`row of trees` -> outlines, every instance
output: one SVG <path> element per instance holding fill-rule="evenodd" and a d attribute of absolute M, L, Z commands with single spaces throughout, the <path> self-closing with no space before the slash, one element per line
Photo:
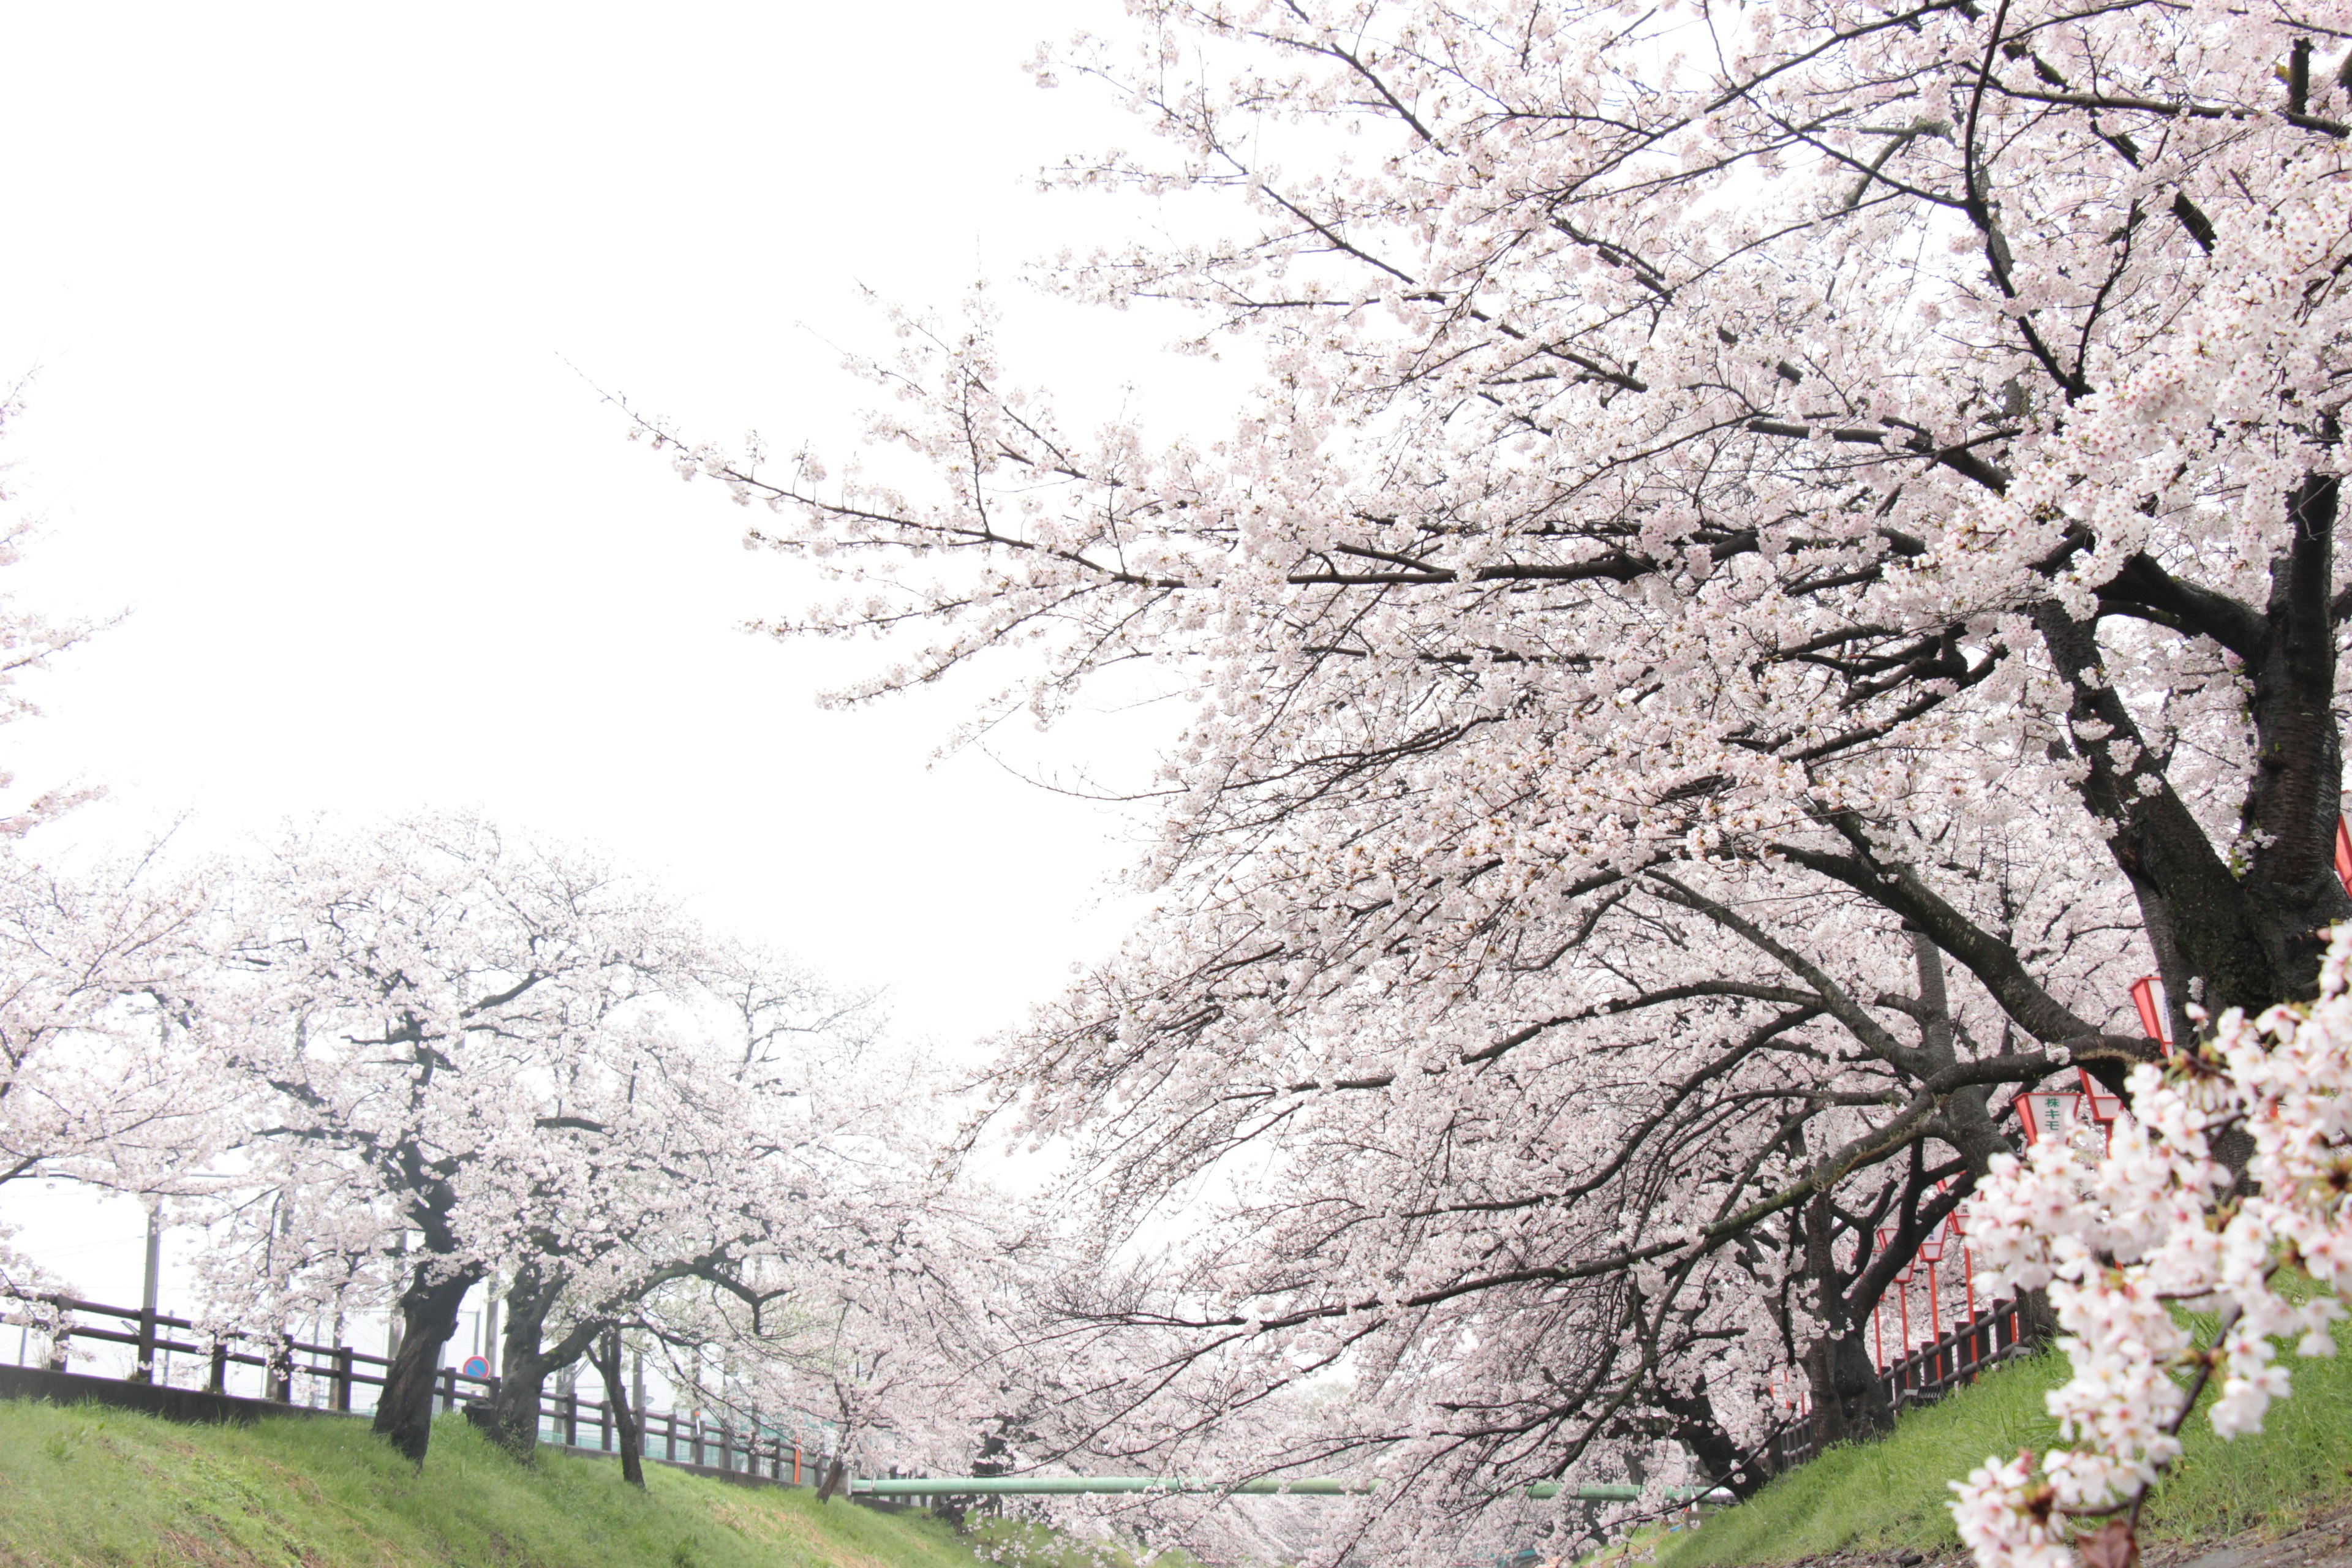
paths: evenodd
<path fill-rule="evenodd" d="M 65 869 L 28 850 L 25 837 L 83 797 L 54 791 L 11 806 L 0 841 L 0 1185 L 67 1178 L 137 1194 L 204 1228 L 201 1311 L 212 1330 L 272 1339 L 294 1326 L 384 1312 L 394 1344 L 375 1428 L 420 1462 L 429 1443 L 434 1380 L 468 1292 L 485 1289 L 504 1306 L 491 1423 L 498 1440 L 528 1458 L 546 1379 L 584 1363 L 601 1373 L 614 1408 L 629 1408 L 620 1348 L 625 1332 L 709 1405 L 827 1420 L 843 1457 L 863 1431 L 969 1441 L 952 1376 L 996 1310 L 971 1258 L 1024 1256 L 1019 1228 L 967 1190 L 942 1192 L 925 1069 L 881 1038 L 872 1000 L 835 993 L 774 952 L 710 934 L 646 884 L 586 852 L 509 836 L 472 816 L 425 816 L 362 832 L 292 832 L 266 852 L 196 864 L 162 855 Z M 0 722 L 31 711 L 15 682 L 87 635 L 0 598 Z M 0 1310 L 36 1321 L 57 1280 L 0 1236 Z M 624 1419 L 624 1468 L 641 1482 L 635 1430 Z"/>
<path fill-rule="evenodd" d="M 1122 951 L 1012 1039 L 992 1083 L 1005 1126 L 1076 1151 L 1062 1205 L 1093 1262 L 1051 1289 L 1029 1331 L 1057 1373 L 1020 1392 L 1030 1451 L 1125 1467 L 1380 1476 L 1334 1550 L 1427 1548 L 1432 1529 L 1519 1531 L 1529 1480 L 1661 1476 L 1658 1444 L 1713 1475 L 1768 1428 L 1767 1388 L 1796 1369 L 1828 1438 L 1885 1426 L 1864 1330 L 1919 1241 L 2020 1143 L 2014 1091 L 2085 1068 L 2114 1089 L 2156 1052 L 2130 1015 L 2129 982 L 2160 974 L 2182 1040 L 2211 1012 L 2314 996 L 2324 927 L 2352 913 L 2330 858 L 2341 802 L 2345 584 L 2336 535 L 2352 237 L 2352 10 L 2210 0 L 1792 0 L 1638 7 L 1578 0 L 1131 0 L 1128 30 L 1046 63 L 1120 95 L 1156 134 L 1144 153 L 1073 160 L 1065 179 L 1182 203 L 1183 237 L 1120 243 L 1048 275 L 1073 300 L 1178 311 L 1187 340 L 1263 367 L 1230 424 L 1187 437 L 1062 414 L 1010 369 L 992 319 L 908 323 L 900 353 L 861 366 L 884 397 L 872 458 L 836 479 L 812 455 L 778 468 L 630 416 L 678 468 L 770 513 L 749 534 L 850 584 L 770 630 L 896 639 L 900 661 L 843 696 L 864 700 L 991 662 L 1005 675 L 992 709 L 1055 716 L 1100 681 L 1146 682 L 1191 714 L 1152 785 L 1156 910 Z"/>
<path fill-rule="evenodd" d="M 213 1326 L 252 1332 L 382 1309 L 394 1319 L 394 1349 L 374 1424 L 419 1460 L 429 1440 L 434 1381 L 466 1296 L 486 1284 L 505 1305 L 493 1428 L 512 1450 L 530 1453 L 546 1377 L 586 1361 L 601 1370 L 616 1409 L 628 1407 L 618 1348 L 624 1330 L 669 1353 L 681 1384 L 714 1360 L 730 1372 L 711 1400 L 867 1426 L 910 1377 L 938 1380 L 936 1365 L 889 1365 L 908 1314 L 950 1315 L 973 1304 L 961 1281 L 942 1296 L 939 1245 L 969 1248 L 992 1228 L 958 1233 L 926 1152 L 921 1075 L 877 1068 L 871 1007 L 827 990 L 775 955 L 711 937 L 636 882 L 588 855 L 514 839 L 472 818 L 438 816 L 349 836 L 296 835 L 259 859 L 167 877 L 154 868 L 67 879 L 16 858 L 5 927 L 13 990 L 0 1014 L 12 1069 L 0 1087 L 0 1141 L 14 1175 L 71 1176 L 142 1194 L 207 1228 L 200 1266 Z"/>

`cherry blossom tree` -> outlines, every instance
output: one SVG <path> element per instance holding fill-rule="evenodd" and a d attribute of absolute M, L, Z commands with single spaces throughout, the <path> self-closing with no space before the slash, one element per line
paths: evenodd
<path fill-rule="evenodd" d="M 768 1261 L 813 1245 L 840 1210 L 873 1204 L 909 1152 L 892 1139 L 900 1118 L 885 1097 L 904 1085 L 873 1068 L 874 1031 L 866 1001 L 834 994 L 775 955 L 709 942 L 688 952 L 631 1010 L 583 1039 L 564 1067 L 556 1103 L 528 1141 L 497 1149 L 465 1176 L 464 1223 L 507 1263 L 501 1382 L 492 1402 L 494 1428 L 509 1449 L 527 1456 L 536 1441 L 541 1391 L 548 1374 L 592 1355 L 623 1329 L 688 1342 L 667 1321 L 678 1285 L 690 1281 L 731 1294 L 757 1313 L 806 1306 L 761 1283 Z"/>
<path fill-rule="evenodd" d="M 1007 1070 L 1032 1087 L 1034 1126 L 1066 1136 L 1079 1158 L 1057 1198 L 1087 1221 L 1099 1268 L 1057 1280 L 1036 1331 L 1057 1377 L 1026 1412 L 1031 1428 L 1095 1462 L 1159 1473 L 1377 1473 L 1379 1509 L 1399 1519 L 1471 1518 L 1516 1485 L 1553 1478 L 1755 1488 L 1774 1470 L 1757 1446 L 1785 1420 L 1796 1377 L 1809 1383 L 1823 1436 L 1861 1436 L 1893 1418 L 1873 1365 L 1873 1309 L 2010 1142 L 2005 1091 L 2052 1069 L 2050 1054 L 2004 1044 L 2000 1010 L 1953 977 L 1932 942 L 1893 929 L 1865 905 L 1761 898 L 1754 876 L 1700 865 L 1645 875 L 1595 920 L 1581 950 L 1594 973 L 1537 1028 L 1502 1010 L 1528 993 L 1484 989 L 1430 1008 L 1386 988 L 1349 998 L 1351 1027 L 1320 1039 L 1243 1018 L 1184 1060 L 1146 1060 L 1154 1043 L 1139 1031 L 1107 1063 L 1068 1020 L 1148 1013 L 1161 997 L 1136 992 L 1074 995 Z M 2053 976 L 2111 973 L 2138 945 L 2126 914 L 2082 900 L 2075 878 L 2009 879 L 2014 929 L 2051 949 Z M 1496 1046 L 1479 1061 L 1445 1063 L 1414 1037 L 1485 1006 Z M 1291 1428 L 1252 1413 L 1269 1401 L 1312 1413 Z M 1186 1197 L 1206 1179 L 1235 1189 L 1221 1205 Z M 1864 939 L 1817 962 L 1832 927 Z M 1286 1399 L 1339 1379 L 1349 1398 Z"/>
<path fill-rule="evenodd" d="M 796 1226 L 721 1274 L 686 1275 L 640 1310 L 639 1328 L 663 1355 L 672 1386 L 691 1390 L 701 1408 L 728 1412 L 743 1427 L 756 1421 L 824 1430 L 824 1452 L 810 1456 L 822 1499 L 840 1489 L 848 1468 L 966 1474 L 991 1427 L 1022 1406 L 1027 1310 L 1039 1277 L 1073 1260 L 1069 1252 L 1004 1194 L 914 1162 L 865 1160 L 856 1184 L 807 1205 Z"/>
<path fill-rule="evenodd" d="M 642 889 L 589 858 L 509 840 L 477 819 L 425 818 L 351 837 L 296 836 L 237 881 L 225 948 L 232 974 L 215 1005 L 222 1067 L 265 1094 L 243 1137 L 237 1194 L 209 1260 L 211 1291 L 226 1312 L 272 1323 L 386 1289 L 402 1331 L 375 1416 L 375 1429 L 420 1463 L 428 1445 L 434 1374 L 464 1298 L 500 1260 L 494 1231 L 468 1221 L 469 1177 L 501 1162 L 517 1164 L 570 1114 L 563 1096 L 586 1051 L 615 1018 L 688 958 L 689 931 Z"/>
<path fill-rule="evenodd" d="M 208 900 L 202 879 L 172 879 L 148 860 L 81 868 L 69 875 L 8 847 L 0 848 L 0 1192 L 15 1182 L 64 1178 L 143 1195 L 151 1202 L 205 1190 L 204 1166 L 219 1144 L 236 1097 L 235 1086 L 194 1076 L 209 991 Z M 33 1260 L 0 1250 L 0 1280 L 19 1296 L 56 1285 Z"/>
<path fill-rule="evenodd" d="M 152 1193 L 168 1187 L 191 1148 L 190 1128 L 211 1113 L 217 1097 L 184 1079 L 196 1053 L 188 1037 L 200 1022 L 205 976 L 202 923 L 207 910 L 201 883 L 167 886 L 147 861 L 103 868 L 71 877 L 14 856 L 0 867 L 0 1062 L 6 1069 L 0 1089 L 0 1181 L 62 1174 Z"/>
<path fill-rule="evenodd" d="M 1106 1270 L 1140 1247 L 1138 1215 L 1206 1201 L 1232 1216 L 1109 1304 L 1067 1303 L 1070 1321 L 1163 1335 L 1144 1384 L 1108 1382 L 1076 1434 L 1139 1451 L 1217 1428 L 1270 1389 L 1346 1377 L 1357 1395 L 1261 1450 L 1262 1463 L 1361 1463 L 1439 1487 L 1443 1510 L 1394 1484 L 1366 1508 L 1395 1520 L 1507 1510 L 1517 1485 L 1663 1432 L 1700 1384 L 1727 1434 L 1758 1430 L 1759 1310 L 1825 1222 L 1829 1270 L 1799 1289 L 1780 1356 L 1805 1360 L 1824 1419 L 1853 1419 L 1852 1314 L 1868 1307 L 1874 1212 L 1927 1222 L 1920 1181 L 1947 1171 L 1950 1202 L 1999 1155 L 1998 1089 L 2083 1066 L 2116 1088 L 2155 1051 L 2124 1020 L 2124 979 L 2159 973 L 2186 1040 L 2189 1005 L 2260 1011 L 2317 993 L 2321 927 L 2352 913 L 2330 861 L 2342 784 L 2336 541 L 2348 218 L 2341 7 L 1789 0 L 1750 7 L 1136 1 L 1128 34 L 1046 63 L 1121 93 L 1155 136 L 1148 153 L 1074 162 L 1066 179 L 1183 203 L 1194 230 L 1080 258 L 1057 276 L 1076 299 L 1188 311 L 1198 347 L 1254 356 L 1264 374 L 1226 432 L 1167 440 L 1119 421 L 1076 429 L 1012 371 L 985 311 L 958 328 L 908 319 L 901 353 L 874 364 L 876 457 L 835 481 L 813 455 L 779 467 L 635 423 L 678 467 L 775 514 L 748 537 L 842 575 L 850 592 L 772 622 L 779 635 L 895 636 L 904 657 L 843 697 L 873 698 L 991 660 L 1012 674 L 1001 703 L 1052 720 L 1093 683 L 1156 679 L 1192 707 L 1159 780 L 1158 912 L 1132 946 L 1013 1045 L 1003 1079 L 1037 1131 L 1087 1141 L 1129 1184 L 1104 1194 Z M 1800 1075 L 1782 1040 L 1869 1069 Z M 1737 1058 L 1774 1008 L 1814 1010 Z"/>

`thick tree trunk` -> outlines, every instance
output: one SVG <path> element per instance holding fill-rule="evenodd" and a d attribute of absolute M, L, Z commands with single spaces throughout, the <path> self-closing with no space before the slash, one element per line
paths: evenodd
<path fill-rule="evenodd" d="M 393 1358 L 373 1425 L 375 1433 L 388 1437 L 402 1454 L 421 1467 L 429 1445 L 434 1392 L 441 1350 L 454 1334 L 463 1297 L 484 1278 L 484 1269 L 470 1268 L 428 1282 L 425 1263 L 420 1263 L 399 1303 L 403 1327 L 401 1344 Z"/>
<path fill-rule="evenodd" d="M 839 1444 L 834 1456 L 824 1468 L 824 1477 L 816 1500 L 821 1503 L 828 1502 L 837 1490 L 841 1489 L 845 1480 L 847 1432 L 845 1428 L 840 1435 Z"/>
<path fill-rule="evenodd" d="M 2072 700 L 2067 717 L 2075 754 L 2085 769 L 2076 789 L 2105 835 L 2116 863 L 2127 877 L 2154 889 L 2163 902 L 2170 930 L 2194 983 L 2201 981 L 2208 1005 L 2266 1005 L 2278 999 L 2280 982 L 2246 889 L 2148 752 L 2136 721 L 2105 676 L 2094 621 L 2075 619 L 2053 600 L 2036 608 L 2037 626 L 2055 667 L 2070 684 Z"/>
<path fill-rule="evenodd" d="M 2262 610 L 2172 579 L 2155 563 L 2137 556 L 2100 593 L 2109 604 L 2149 607 L 2187 629 L 2210 635 L 2244 662 L 2257 752 L 2238 844 L 2227 861 L 2171 786 L 2105 671 L 2093 621 L 2077 621 L 2053 601 L 2036 607 L 2037 627 L 2074 700 L 2068 715 L 2074 750 L 2086 768 L 2076 790 L 2107 832 L 2111 851 L 2139 893 L 2155 948 L 2177 1006 L 2197 1000 L 2216 1012 L 2234 1005 L 2252 1013 L 2279 1001 L 2308 999 L 2315 991 L 2323 927 L 2352 917 L 2352 899 L 2333 874 L 2334 831 L 2342 805 L 2343 757 L 2335 712 L 2334 532 L 2339 499 L 2337 479 L 2311 474 L 2289 496 L 2290 542 L 2272 563 L 2270 595 Z"/>
<path fill-rule="evenodd" d="M 1876 1373 L 1863 1331 L 1850 1329 L 1843 1332 L 1824 1332 L 1808 1348 L 1804 1360 L 1812 1401 L 1814 1435 L 1821 1446 L 1876 1436 L 1893 1429 L 1895 1413 Z"/>
<path fill-rule="evenodd" d="M 622 1336 L 618 1325 L 608 1325 L 597 1338 L 592 1359 L 605 1385 L 608 1405 L 614 1415 L 618 1439 L 621 1465 L 625 1481 L 642 1489 L 646 1485 L 642 1462 L 641 1413 L 633 1406 L 624 1374 Z"/>
<path fill-rule="evenodd" d="M 2333 872 L 2334 829 L 2341 809 L 2342 754 L 2334 709 L 2336 650 L 2330 602 L 2338 482 L 2334 477 L 2308 476 L 2289 498 L 2293 531 L 2287 551 L 2274 563 L 2266 617 L 2271 633 L 2260 661 L 2249 661 L 2258 752 L 2243 811 L 2250 858 L 2246 885 L 2260 935 L 2281 984 L 2274 1001 L 2315 995 L 2324 926 L 2352 916 L 2352 900 Z"/>
<path fill-rule="evenodd" d="M 526 1464 L 533 1458 L 538 1441 L 541 1402 L 545 1377 L 561 1363 L 542 1352 L 544 1320 L 562 1292 L 562 1279 L 545 1278 L 536 1267 L 527 1265 L 519 1271 L 506 1297 L 507 1321 L 500 1348 L 500 1378 L 491 1402 L 490 1433 L 495 1443 Z"/>
<path fill-rule="evenodd" d="M 1834 1259 L 1832 1194 L 1822 1192 L 1806 1207 L 1806 1264 L 1825 1330 L 1805 1351 L 1803 1358 L 1811 1395 L 1814 1433 L 1821 1446 L 1880 1435 L 1893 1428 L 1894 1415 L 1867 1349 L 1863 1325 L 1852 1317 Z"/>
<path fill-rule="evenodd" d="M 1717 1420 L 1703 1380 L 1688 1397 L 1662 1391 L 1658 1405 L 1674 1421 L 1673 1436 L 1697 1459 L 1706 1476 L 1743 1499 L 1756 1491 L 1772 1474 L 1768 1462 L 1740 1463 L 1747 1457 Z"/>

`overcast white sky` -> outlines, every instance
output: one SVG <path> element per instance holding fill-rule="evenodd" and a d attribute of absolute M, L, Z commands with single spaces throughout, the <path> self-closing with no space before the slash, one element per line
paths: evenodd
<path fill-rule="evenodd" d="M 1039 92 L 1020 68 L 1040 41 L 1118 21 L 1111 0 L 853 6 L 783 4 L 11 6 L 0 14 L 0 378 L 32 377 L 4 443 L 16 506 L 47 529 L 14 589 L 46 607 L 128 616 L 37 687 L 48 716 L 7 734 L 8 761 L 30 784 L 80 775 L 113 792 L 52 834 L 79 845 L 133 841 L 186 813 L 196 843 L 228 843 L 289 819 L 456 805 L 603 845 L 688 896 L 712 922 L 770 938 L 848 984 L 888 986 L 902 1027 L 953 1047 L 1007 1021 L 1118 934 L 1131 907 L 1105 890 L 1133 829 L 1102 809 L 1028 787 L 978 754 L 926 766 L 969 693 L 849 714 L 819 712 L 811 697 L 845 655 L 767 644 L 733 628 L 793 602 L 790 568 L 738 546 L 743 514 L 628 442 L 582 375 L 710 435 L 840 444 L 856 390 L 836 368 L 842 349 L 887 344 L 861 284 L 896 300 L 951 305 L 977 274 L 1012 283 L 1026 258 L 1097 233 L 1111 215 L 1034 191 L 1037 169 L 1064 152 L 1137 138 L 1136 122 L 1080 88 Z M 1058 380 L 1165 397 L 1149 323 L 1111 337 L 1042 304 L 1015 309 L 1035 363 Z M 1139 774 L 1153 720 L 1046 742 L 1044 761 Z M 135 1290 L 135 1247 L 84 1286 Z"/>

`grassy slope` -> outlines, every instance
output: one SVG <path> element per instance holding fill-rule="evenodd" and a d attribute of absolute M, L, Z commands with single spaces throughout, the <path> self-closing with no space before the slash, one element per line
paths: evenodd
<path fill-rule="evenodd" d="M 0 1565 L 194 1563 L 302 1568 L 452 1563 L 609 1568 L 974 1568 L 973 1551 L 937 1521 L 918 1515 L 885 1515 L 840 1500 L 821 1508 L 809 1491 L 741 1488 L 649 1465 L 647 1493 L 626 1488 L 614 1463 L 545 1454 L 535 1467 L 518 1467 L 458 1419 L 440 1422 L 421 1476 L 355 1422 L 289 1419 L 244 1428 L 180 1426 L 121 1411 L 0 1402 Z"/>
<path fill-rule="evenodd" d="M 2064 1357 L 2052 1352 L 1989 1375 L 1944 1401 L 1906 1415 L 1883 1443 L 1841 1447 L 1779 1479 L 1748 1502 L 1714 1516 L 1696 1531 L 1676 1533 L 1658 1544 L 1657 1568 L 1785 1563 L 1829 1551 L 1956 1548 L 1946 1485 L 1992 1456 L 2008 1457 L 2022 1446 L 2041 1450 L 2057 1440 L 2042 1395 L 2067 1374 Z M 2186 1456 L 2149 1504 L 2143 1532 L 2153 1538 L 2195 1538 L 2261 1525 L 2285 1527 L 2352 1494 L 2352 1355 L 2305 1361 L 2288 1355 L 2294 1395 L 2272 1406 L 2263 1434 L 2222 1443 L 2201 1415 L 2192 1416 L 2185 1435 Z"/>

